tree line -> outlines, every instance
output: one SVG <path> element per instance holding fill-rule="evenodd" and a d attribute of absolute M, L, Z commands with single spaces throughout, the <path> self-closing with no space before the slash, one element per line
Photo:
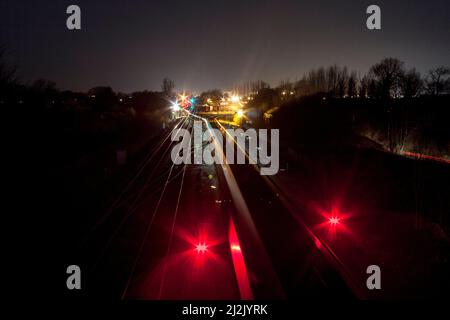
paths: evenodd
<path fill-rule="evenodd" d="M 354 98 L 411 98 L 423 95 L 430 95 L 434 96 L 450 94 L 450 67 L 439 66 L 429 70 L 424 76 L 414 68 L 406 69 L 404 62 L 396 58 L 386 58 L 371 66 L 367 75 L 360 76 L 356 71 L 349 70 L 346 66 L 342 67 L 335 64 L 328 67 L 321 67 L 309 71 L 296 81 L 282 80 L 274 89 L 280 94 L 289 97 L 297 97 L 313 95 L 323 93 L 330 97 L 341 98 L 349 97 Z M 269 84 L 263 81 L 255 81 L 236 86 L 236 90 L 246 95 L 270 88 Z"/>

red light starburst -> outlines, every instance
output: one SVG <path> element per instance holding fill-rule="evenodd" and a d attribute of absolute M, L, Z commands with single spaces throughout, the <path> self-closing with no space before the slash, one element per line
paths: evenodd
<path fill-rule="evenodd" d="M 208 247 L 206 244 L 207 243 L 198 243 L 196 246 L 195 250 L 196 250 L 198 254 L 203 254 L 207 251 Z"/>
<path fill-rule="evenodd" d="M 337 217 L 330 217 L 328 221 L 330 225 L 334 226 L 338 226 L 336 225 L 340 224 L 340 219 Z"/>

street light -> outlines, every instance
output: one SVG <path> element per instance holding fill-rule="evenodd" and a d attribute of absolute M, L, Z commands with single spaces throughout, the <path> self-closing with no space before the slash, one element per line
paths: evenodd
<path fill-rule="evenodd" d="M 174 112 L 182 110 L 181 109 L 181 108 L 177 102 L 172 102 L 172 109 Z"/>
<path fill-rule="evenodd" d="M 231 98 L 231 102 L 236 103 L 238 103 L 240 101 L 240 97 L 236 95 L 233 95 Z"/>

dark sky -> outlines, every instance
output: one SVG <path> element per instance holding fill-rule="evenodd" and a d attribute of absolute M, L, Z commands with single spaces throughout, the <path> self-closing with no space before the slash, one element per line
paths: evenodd
<path fill-rule="evenodd" d="M 63 89 L 84 90 L 97 85 L 110 85 L 116 90 L 127 92 L 144 89 L 159 90 L 162 78 L 169 77 L 175 80 L 178 89 L 199 90 L 217 88 L 227 89 L 246 80 L 263 79 L 275 85 L 282 79 L 294 80 L 312 68 L 337 63 L 365 73 L 372 64 L 387 56 L 397 57 L 405 61 L 407 67 L 416 67 L 421 73 L 437 65 L 450 65 L 450 0 L 422 1 L 414 0 L 376 1 L 212 0 L 135 0 L 122 1 L 112 0 L 53 0 L 0 0 L 0 43 L 6 45 L 9 59 L 19 67 L 19 73 L 23 81 L 32 81 L 39 78 L 52 79 Z M 365 10 L 369 4 L 378 4 L 382 11 L 382 31 L 367 31 Z M 82 31 L 70 31 L 66 29 L 66 7 L 71 4 L 78 4 L 82 11 Z"/>

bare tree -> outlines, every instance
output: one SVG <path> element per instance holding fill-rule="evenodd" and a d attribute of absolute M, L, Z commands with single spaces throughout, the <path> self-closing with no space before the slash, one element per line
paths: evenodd
<path fill-rule="evenodd" d="M 256 80 L 258 81 L 254 81 L 250 84 L 251 90 L 254 93 L 256 93 L 263 89 L 270 88 L 270 85 L 267 83 L 261 80 Z"/>
<path fill-rule="evenodd" d="M 320 67 L 317 71 L 316 76 L 317 74 L 316 84 L 317 92 L 326 92 L 326 76 L 325 69 L 322 67 Z"/>
<path fill-rule="evenodd" d="M 362 98 L 367 98 L 369 95 L 369 85 L 370 81 L 367 75 L 365 75 L 360 79 L 359 83 L 359 87 L 358 92 L 359 90 L 359 96 Z"/>
<path fill-rule="evenodd" d="M 345 67 L 339 70 L 337 78 L 338 94 L 339 97 L 342 98 L 346 95 L 347 90 L 348 78 L 349 78 L 348 73 L 347 67 Z"/>
<path fill-rule="evenodd" d="M 337 92 L 337 84 L 339 68 L 335 63 L 335 65 L 328 67 L 326 72 L 327 82 L 327 92 L 332 96 L 334 96 Z"/>
<path fill-rule="evenodd" d="M 402 77 L 404 73 L 404 63 L 399 60 L 395 58 L 385 58 L 380 62 L 372 66 L 369 73 L 373 77 L 377 84 L 379 91 L 379 95 L 384 98 L 388 98 L 396 94 L 399 88 L 399 84 Z"/>
<path fill-rule="evenodd" d="M 356 97 L 357 93 L 357 77 L 356 72 L 352 72 L 349 77 L 348 80 L 347 89 L 347 93 L 350 98 Z"/>
<path fill-rule="evenodd" d="M 168 78 L 164 78 L 161 86 L 162 92 L 168 97 L 173 97 L 174 94 L 173 91 L 175 87 L 175 82 L 172 80 Z"/>
<path fill-rule="evenodd" d="M 299 96 L 303 96 L 307 95 L 309 90 L 308 88 L 308 84 L 307 80 L 305 76 L 303 76 L 300 80 L 296 81 L 295 85 L 294 86 L 296 93 Z"/>
<path fill-rule="evenodd" d="M 279 85 L 277 89 L 281 92 L 286 94 L 290 94 L 288 93 L 292 92 L 294 86 L 292 82 L 289 80 L 282 80 Z"/>
<path fill-rule="evenodd" d="M 421 91 L 423 86 L 423 82 L 421 78 L 421 76 L 419 72 L 417 72 L 415 68 L 413 68 L 405 73 L 401 80 L 400 87 L 401 85 L 401 90 L 404 97 L 408 98 L 415 97 L 420 94 Z"/>
<path fill-rule="evenodd" d="M 376 80 L 371 77 L 368 77 L 368 91 L 367 93 L 368 97 L 372 98 L 381 96 L 380 92 L 380 88 Z"/>
<path fill-rule="evenodd" d="M 314 70 L 309 71 L 308 75 L 303 79 L 306 85 L 304 89 L 306 95 L 321 92 L 327 92 L 327 78 L 325 69 L 321 67 L 322 68 L 316 69 L 318 70 L 312 69 Z"/>
<path fill-rule="evenodd" d="M 2 46 L 0 46 L 0 94 L 4 94 L 7 89 L 11 86 L 16 85 L 18 81 L 16 75 L 16 67 L 10 67 L 6 64 L 5 60 L 5 48 Z"/>
<path fill-rule="evenodd" d="M 91 103 L 97 110 L 101 112 L 111 110 L 116 105 L 118 100 L 116 94 L 111 87 L 99 86 L 88 90 L 88 95 L 91 99 Z M 42 82 L 43 85 L 46 86 L 45 82 Z"/>
<path fill-rule="evenodd" d="M 450 80 L 449 81 L 450 72 L 450 68 L 442 66 L 429 70 L 428 76 L 425 82 L 426 84 L 426 88 L 428 93 L 434 95 L 439 95 L 446 90 L 446 84 L 448 84 Z"/>

